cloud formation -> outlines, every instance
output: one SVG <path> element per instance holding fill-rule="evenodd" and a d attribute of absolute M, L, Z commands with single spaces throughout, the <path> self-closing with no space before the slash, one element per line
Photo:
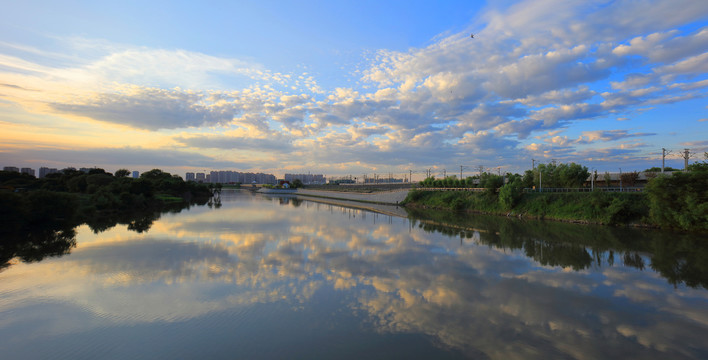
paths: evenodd
<path fill-rule="evenodd" d="M 585 232 L 561 224 L 538 226 L 478 218 L 467 224 L 471 236 L 445 235 L 459 231 L 423 219 L 390 217 L 365 211 L 314 202 L 290 203 L 285 199 L 260 201 L 248 195 L 223 192 L 224 204 L 217 212 L 205 207 L 192 207 L 189 212 L 161 218 L 147 233 L 131 234 L 118 227 L 97 235 L 84 228 L 77 248 L 68 256 L 27 266 L 19 263 L 8 269 L 10 276 L 17 267 L 23 277 L 7 276 L 7 301 L 0 303 L 0 311 L 20 317 L 37 310 L 33 305 L 39 298 L 46 307 L 75 306 L 74 312 L 53 311 L 38 326 L 45 327 L 72 319 L 69 324 L 85 331 L 101 324 L 130 329 L 146 324 L 178 324 L 197 319 L 226 318 L 244 311 L 265 322 L 218 321 L 231 324 L 234 330 L 250 330 L 257 322 L 268 328 L 283 326 L 272 316 L 274 308 L 286 308 L 289 315 L 313 309 L 324 318 L 303 318 L 313 331 L 331 332 L 332 323 L 342 327 L 341 319 L 355 322 L 357 331 L 370 330 L 380 334 L 424 334 L 447 349 L 454 349 L 469 357 L 512 358 L 606 358 L 629 352 L 648 358 L 694 358 L 706 350 L 700 341 L 708 322 L 703 305 L 708 298 L 705 288 L 675 287 L 648 266 L 642 271 L 621 263 L 621 253 L 632 254 L 632 250 L 607 250 L 601 242 L 593 246 L 568 243 L 562 239 Z M 0 329 L 24 345 L 28 338 L 18 335 L 13 323 L 0 325 Z M 607 228 L 602 235 L 615 240 L 629 233 Z M 75 328 L 56 326 L 58 333 L 76 335 Z M 649 256 L 643 252 L 638 261 L 650 264 Z M 659 256 L 653 267 L 667 260 Z M 323 304 L 334 311 L 321 312 Z M 675 241 L 659 236 L 655 241 Z"/>
<path fill-rule="evenodd" d="M 75 117 L 151 131 L 181 130 L 192 135 L 174 137 L 177 146 L 186 146 L 195 151 L 256 149 L 274 158 L 286 153 L 297 154 L 301 167 L 325 170 L 332 164 L 356 164 L 360 171 L 384 166 L 401 171 L 413 167 L 455 167 L 461 164 L 493 163 L 511 171 L 522 171 L 529 157 L 550 158 L 561 156 L 583 164 L 585 152 L 604 151 L 620 138 L 635 137 L 649 146 L 660 130 L 657 121 L 643 123 L 642 131 L 627 135 L 630 130 L 604 119 L 628 120 L 639 115 L 647 116 L 647 108 L 706 99 L 708 30 L 703 20 L 708 13 L 708 6 L 696 1 L 621 1 L 608 4 L 553 1 L 518 1 L 508 6 L 490 5 L 480 14 L 474 40 L 466 33 L 436 38 L 430 45 L 405 51 L 379 50 L 361 70 L 358 84 L 323 90 L 313 74 L 272 72 L 256 62 L 180 50 L 119 46 L 101 42 L 88 60 L 69 59 L 59 65 L 34 58 L 43 51 L 11 48 L 13 54 L 0 57 L 3 79 L 0 97 L 24 105 L 28 110 Z M 552 131 L 560 131 L 541 148 L 531 138 Z M 72 39 L 76 51 L 87 51 L 86 40 Z M 291 165 L 282 160 L 265 166 L 275 169 Z M 644 160 L 640 150 L 634 160 Z"/>

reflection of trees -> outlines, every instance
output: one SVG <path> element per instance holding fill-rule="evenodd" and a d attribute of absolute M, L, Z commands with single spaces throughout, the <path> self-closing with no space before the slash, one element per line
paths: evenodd
<path fill-rule="evenodd" d="M 298 207 L 303 203 L 303 199 L 298 199 L 294 197 L 282 196 L 278 197 L 277 198 L 280 205 L 291 205 L 294 207 Z"/>
<path fill-rule="evenodd" d="M 458 237 L 502 249 L 521 250 L 529 257 L 544 265 L 568 267 L 578 271 L 592 266 L 613 266 L 617 255 L 621 259 L 624 265 L 641 270 L 646 268 L 646 260 L 640 254 L 650 254 L 651 268 L 658 272 L 672 284 L 676 285 L 684 283 L 692 287 L 702 286 L 708 288 L 708 244 L 698 235 L 666 232 L 666 231 L 579 225 L 566 223 L 511 219 L 497 216 L 475 215 L 435 211 L 426 208 L 424 212 L 408 208 L 410 219 L 419 223 L 419 227 L 428 232 L 437 232 L 452 237 Z"/>
<path fill-rule="evenodd" d="M 330 287 L 351 296 L 346 302 L 369 316 L 372 325 L 380 332 L 428 334 L 442 347 L 462 350 L 465 355 L 476 358 L 581 358 L 611 358 L 620 353 L 630 353 L 643 358 L 657 358 L 658 347 L 664 347 L 659 356 L 669 358 L 685 345 L 695 343 L 702 333 L 686 317 L 667 323 L 660 298 L 656 308 L 646 302 L 636 302 L 637 309 L 626 312 L 626 300 L 603 299 L 575 290 L 575 284 L 595 283 L 585 274 L 536 268 L 514 277 L 508 269 L 516 261 L 487 255 L 479 246 L 457 246 L 457 242 L 415 231 L 406 232 L 381 222 L 361 227 L 362 216 L 352 217 L 333 215 L 312 221 L 311 213 L 285 208 L 290 216 L 286 220 L 269 217 L 264 222 L 268 228 L 283 226 L 282 239 L 272 232 L 250 229 L 239 233 L 236 225 L 225 243 L 148 241 L 112 242 L 83 249 L 70 259 L 71 264 L 65 267 L 99 280 L 101 273 L 107 281 L 96 285 L 94 291 L 124 293 L 126 284 L 107 286 L 115 273 L 134 283 L 186 283 L 179 287 L 180 302 L 167 301 L 170 295 L 145 287 L 152 295 L 131 299 L 137 306 L 102 304 L 101 310 L 120 319 L 126 318 L 125 312 L 138 312 L 136 318 L 171 318 L 174 314 L 198 316 L 219 307 L 290 300 L 301 302 L 310 301 L 316 291 Z M 635 246 L 646 241 L 622 240 L 632 232 L 605 233 L 603 228 L 592 234 L 582 234 L 580 230 L 597 229 L 566 224 L 506 221 L 502 218 L 480 217 L 467 222 L 453 217 L 451 227 L 428 219 L 415 220 L 425 231 L 459 237 L 461 242 L 473 241 L 503 249 L 519 249 L 540 263 L 583 269 L 598 264 L 612 264 L 616 256 L 632 266 L 643 267 L 641 254 L 658 245 Z M 637 324 L 654 336 L 651 346 L 617 331 L 621 326 L 624 331 Z M 686 260 L 665 264 L 687 276 L 680 267 Z M 205 226 L 192 231 L 202 234 L 215 226 Z M 209 291 L 208 282 L 225 282 Z M 184 291 L 190 283 L 197 284 L 194 292 Z M 695 347 L 678 354 L 697 354 Z M 617 286 L 632 289 L 632 281 Z M 689 249 L 696 244 L 688 242 L 681 249 Z M 671 301 L 683 301 L 678 295 Z M 255 205 L 248 210 L 258 212 Z"/>
<path fill-rule="evenodd" d="M 470 228 L 454 228 L 441 224 L 421 223 L 420 227 L 428 232 L 438 232 L 452 237 L 457 236 L 462 238 L 473 239 L 482 244 L 488 245 L 503 249 L 518 250 L 523 250 L 526 256 L 532 258 L 543 265 L 569 267 L 575 270 L 580 270 L 590 267 L 593 262 L 593 258 L 583 245 L 573 242 L 556 242 L 540 240 L 534 236 L 527 233 L 516 232 L 518 229 L 506 227 L 488 230 L 474 231 Z"/>
<path fill-rule="evenodd" d="M 24 262 L 35 262 L 40 261 L 47 257 L 61 256 L 69 253 L 76 245 L 76 233 L 73 228 L 57 229 L 45 228 L 47 229 L 39 229 L 21 234 L 3 234 L 3 240 L 0 246 L 0 268 L 4 268 L 9 267 L 13 258 L 18 258 Z"/>
<path fill-rule="evenodd" d="M 222 204 L 221 195 L 221 191 L 219 188 L 218 192 L 214 190 L 214 195 L 208 200 L 207 205 L 210 208 L 221 208 Z M 220 185 L 222 184 L 217 184 Z"/>
<path fill-rule="evenodd" d="M 175 214 L 194 205 L 205 205 L 213 199 L 204 199 L 194 200 L 188 203 L 168 203 L 148 209 L 136 211 L 120 211 L 109 213 L 104 212 L 95 214 L 85 219 L 85 223 L 96 233 L 105 231 L 119 224 L 127 225 L 129 229 L 140 233 L 148 231 L 154 222 L 160 219 L 161 215 L 165 213 L 170 213 Z"/>
<path fill-rule="evenodd" d="M 681 236 L 676 236 L 675 238 L 665 237 L 654 239 L 653 245 L 656 250 L 650 266 L 653 270 L 657 271 L 671 283 L 675 286 L 682 283 L 692 287 L 702 287 L 708 290 L 708 245 L 705 240 L 697 237 Z"/>
<path fill-rule="evenodd" d="M 194 204 L 204 204 L 211 199 L 201 199 L 186 203 L 173 203 L 160 205 L 159 207 L 134 211 L 97 212 L 81 216 L 74 213 L 69 216 L 59 218 L 47 215 L 47 211 L 42 211 L 37 214 L 27 213 L 28 218 L 20 226 L 0 228 L 0 269 L 10 266 L 13 257 L 25 262 L 35 262 L 51 256 L 61 256 L 69 253 L 76 245 L 76 237 L 75 227 L 85 222 L 95 233 L 103 232 L 119 224 L 127 225 L 128 229 L 140 233 L 148 231 L 154 222 L 160 218 L 163 213 L 177 213 Z M 47 218 L 52 221 L 41 222 Z"/>

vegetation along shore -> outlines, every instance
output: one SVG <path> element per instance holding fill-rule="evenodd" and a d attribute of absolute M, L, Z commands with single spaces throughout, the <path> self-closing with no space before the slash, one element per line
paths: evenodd
<path fill-rule="evenodd" d="M 26 261 L 36 261 L 47 255 L 60 255 L 68 252 L 74 243 L 66 239 L 73 239 L 76 225 L 86 224 L 95 232 L 100 232 L 119 224 L 126 224 L 130 230 L 139 232 L 146 231 L 161 214 L 169 211 L 178 212 L 193 204 L 206 204 L 213 201 L 212 194 L 219 191 L 203 184 L 184 181 L 179 177 L 157 169 L 142 173 L 139 179 L 130 178 L 128 170 L 119 170 L 112 174 L 100 169 L 92 169 L 86 173 L 72 169 L 66 169 L 39 179 L 30 175 L 0 170 L 0 218 L 2 222 L 0 229 L 0 269 L 12 258 L 17 256 Z"/>
<path fill-rule="evenodd" d="M 586 181 L 590 176 L 587 168 L 576 164 L 542 165 L 521 175 L 509 175 L 506 183 L 501 176 L 485 173 L 476 179 L 471 178 L 460 180 L 454 178 L 438 179 L 429 178 L 422 182 L 419 187 L 410 192 L 404 203 L 407 207 L 443 209 L 459 212 L 476 212 L 509 216 L 612 225 L 627 225 L 655 227 L 687 231 L 708 232 L 708 153 L 705 161 L 693 164 L 684 172 L 675 172 L 670 176 L 658 173 L 651 177 L 642 191 L 607 192 L 603 191 L 551 192 L 539 192 L 541 184 L 545 188 L 562 187 L 588 190 Z M 473 186 L 482 191 L 439 191 L 452 188 L 463 190 Z M 598 174 L 592 174 L 597 185 Z"/>

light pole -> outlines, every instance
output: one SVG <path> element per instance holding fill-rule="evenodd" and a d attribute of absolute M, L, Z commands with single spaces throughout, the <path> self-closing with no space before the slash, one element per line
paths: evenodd
<path fill-rule="evenodd" d="M 622 171 L 620 167 L 619 169 L 620 171 L 619 176 L 620 188 L 620 192 L 622 192 Z"/>
<path fill-rule="evenodd" d="M 595 170 L 594 168 L 592 169 L 591 170 L 591 191 L 594 191 L 594 176 L 595 178 L 594 174 Z"/>

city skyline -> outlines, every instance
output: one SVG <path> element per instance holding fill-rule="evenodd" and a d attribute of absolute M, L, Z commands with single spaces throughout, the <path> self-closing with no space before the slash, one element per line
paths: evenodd
<path fill-rule="evenodd" d="M 672 150 L 665 165 L 683 169 L 683 149 L 690 149 L 698 161 L 708 149 L 708 3 L 697 1 L 638 1 L 582 2 L 539 0 L 502 2 L 466 1 L 434 2 L 245 2 L 175 3 L 166 1 L 106 3 L 84 2 L 65 4 L 43 1 L 12 2 L 5 5 L 0 24 L 0 164 L 22 168 L 100 167 L 144 172 L 156 168 L 175 174 L 221 170 L 276 174 L 313 172 L 332 177 L 377 173 L 412 174 L 415 180 L 423 179 L 425 172 L 472 175 L 478 166 L 521 174 L 535 163 L 574 162 L 602 172 L 637 171 L 661 165 L 662 149 Z"/>

